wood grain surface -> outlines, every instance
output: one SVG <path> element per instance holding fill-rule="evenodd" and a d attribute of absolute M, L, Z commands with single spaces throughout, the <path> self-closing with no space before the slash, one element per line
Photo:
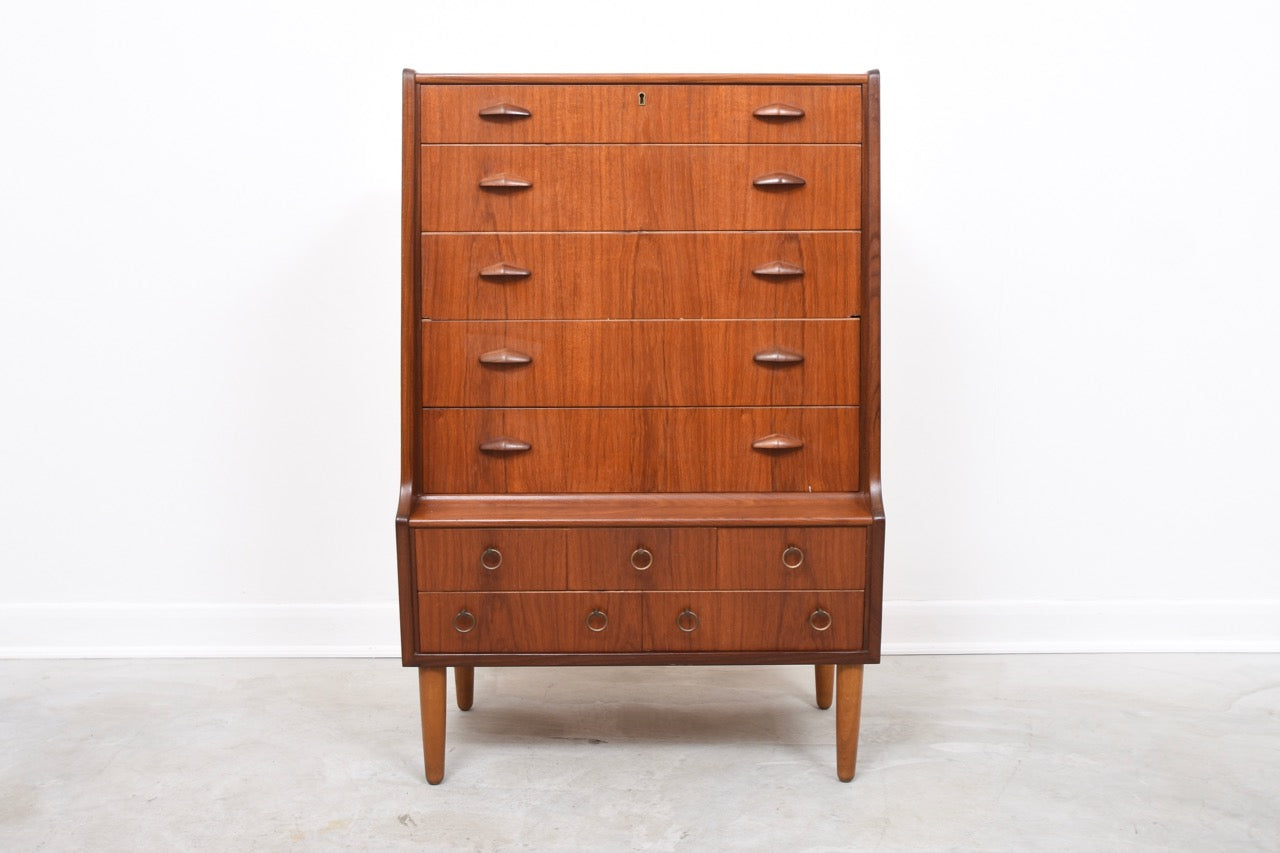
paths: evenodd
<path fill-rule="evenodd" d="M 857 591 L 825 591 L 706 592 L 663 592 L 645 593 L 645 650 L 664 651 L 735 650 L 741 651 L 790 650 L 830 650 L 860 648 L 862 642 L 863 594 Z M 831 625 L 826 631 L 817 631 L 809 623 L 810 616 L 820 608 L 831 615 Z M 697 614 L 697 628 L 686 633 L 677 626 L 677 618 L 686 609 Z"/>
<path fill-rule="evenodd" d="M 419 639 L 423 651 L 462 653 L 487 653 L 538 650 L 546 652 L 615 652 L 638 651 L 643 648 L 643 609 L 637 593 L 523 592 L 437 592 L 419 594 Z M 454 626 L 455 616 L 464 610 L 474 615 L 474 626 L 468 633 L 460 633 Z M 597 632 L 587 627 L 587 617 L 595 609 L 607 615 L 607 627 Z"/>
<path fill-rule="evenodd" d="M 624 590 L 708 588 L 716 585 L 716 536 L 714 530 L 705 528 L 589 528 L 573 530 L 568 538 L 569 565 L 568 580 L 570 589 L 597 590 L 613 589 Z M 651 555 L 650 563 L 642 569 L 646 562 L 635 555 L 640 548 Z"/>
<path fill-rule="evenodd" d="M 514 321 L 500 322 L 422 321 L 422 351 L 427 361 L 422 372 L 422 404 L 433 407 L 508 406 L 753 406 L 852 405 L 858 404 L 858 319 L 835 320 L 679 321 Z M 774 358 L 799 359 L 790 363 L 771 363 Z"/>
<path fill-rule="evenodd" d="M 552 528 L 537 529 L 502 527 L 481 529 L 443 529 L 415 530 L 413 535 L 414 559 L 417 570 L 417 590 L 472 590 L 483 591 L 566 589 L 567 530 Z M 496 550 L 499 558 L 485 557 L 488 549 Z"/>
<path fill-rule="evenodd" d="M 554 319 L 846 317 L 860 314 L 861 296 L 860 232 L 853 231 L 795 232 L 496 233 L 438 233 L 421 235 L 422 316 L 438 319 Z M 529 271 L 527 277 L 482 277 L 480 271 L 504 262 Z M 778 260 L 800 267 L 802 274 L 785 276 L 758 275 L 752 272 Z"/>
<path fill-rule="evenodd" d="M 632 73 L 595 74 L 541 73 L 483 73 L 449 74 L 417 73 L 406 69 L 405 75 L 420 84 L 443 85 L 510 84 L 518 85 L 531 84 L 587 85 L 616 84 L 727 84 L 753 86 L 770 85 L 861 85 L 867 83 L 870 76 L 879 73 L 874 71 L 867 74 L 789 74 L 781 75 L 726 73 L 666 73 L 654 74 Z"/>
<path fill-rule="evenodd" d="M 420 224 L 423 231 L 761 230 L 855 230 L 859 227 L 861 147 L 853 145 L 498 145 L 481 146 L 423 145 L 419 156 Z M 765 190 L 752 185 L 756 178 L 775 172 L 793 173 L 807 180 L 804 186 Z M 532 186 L 522 189 L 483 189 L 480 181 L 499 175 L 528 180 Z"/>
<path fill-rule="evenodd" d="M 861 591 L 825 591 L 749 592 L 527 592 L 421 593 L 419 606 L 421 651 L 428 653 L 475 654 L 528 652 L 577 653 L 661 651 L 828 651 L 859 649 L 862 636 L 862 595 Z M 686 609 L 697 614 L 696 627 L 688 633 L 677 627 L 677 617 Z M 831 615 L 829 629 L 816 631 L 808 620 L 819 608 Z M 455 618 L 462 610 L 474 617 L 474 627 L 464 634 L 455 629 Z M 605 629 L 595 632 L 588 627 L 588 615 L 597 610 L 608 616 Z"/>
<path fill-rule="evenodd" d="M 861 589 L 865 584 L 866 531 L 859 527 L 762 527 L 758 528 L 726 528 L 717 530 L 716 562 L 717 566 L 717 589 Z M 783 552 L 790 547 L 798 548 L 802 555 L 799 565 L 792 569 L 784 565 Z"/>
<path fill-rule="evenodd" d="M 724 528 L 668 527 L 595 528 L 490 528 L 415 530 L 414 541 L 419 591 L 713 590 L 810 589 L 861 589 L 865 581 L 866 530 L 859 527 Z M 784 562 L 784 550 L 797 548 L 803 559 Z"/>
<path fill-rule="evenodd" d="M 423 409 L 423 444 L 431 455 L 421 478 L 426 491 L 437 493 L 467 493 L 628 492 L 855 491 L 857 480 L 857 407 L 751 408 L 561 408 Z M 800 450 L 773 452 L 752 450 L 753 441 L 773 433 L 793 436 L 805 442 Z M 510 437 L 531 445 L 528 451 L 506 454 L 481 452 L 479 445 L 497 437 Z"/>
<path fill-rule="evenodd" d="M 411 527 L 482 527 L 495 525 L 544 526 L 569 525 L 580 526 L 798 526 L 869 525 L 872 520 L 866 496 L 860 493 L 796 492 L 728 492 L 720 493 L 672 493 L 466 494 L 419 495 L 410 514 Z"/>
<path fill-rule="evenodd" d="M 431 119 L 420 126 L 421 143 L 580 143 L 723 142 L 768 143 L 859 142 L 862 135 L 861 87 L 855 86 L 791 85 L 759 85 L 755 86 L 655 84 L 573 86 L 537 84 L 489 84 L 419 87 L 419 111 Z M 793 118 L 755 117 L 755 110 L 776 103 L 799 107 L 804 115 Z M 501 104 L 516 105 L 529 113 L 528 117 L 480 116 L 482 110 Z M 640 92 L 646 94 L 644 106 L 639 105 Z"/>

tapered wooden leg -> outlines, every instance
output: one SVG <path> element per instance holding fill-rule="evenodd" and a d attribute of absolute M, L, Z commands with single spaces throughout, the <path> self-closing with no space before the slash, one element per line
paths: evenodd
<path fill-rule="evenodd" d="M 446 667 L 419 667 L 420 700 L 425 774 L 429 784 L 438 784 L 443 780 L 444 770 L 446 684 Z"/>
<path fill-rule="evenodd" d="M 456 699 L 459 709 L 466 712 L 471 709 L 473 703 L 474 681 L 474 667 L 468 666 L 454 666 Z"/>
<path fill-rule="evenodd" d="M 854 778 L 858 744 L 863 673 L 863 665 L 836 665 L 836 726 L 837 748 L 837 775 L 842 782 L 849 782 Z"/>
<path fill-rule="evenodd" d="M 816 702 L 819 709 L 829 709 L 832 703 L 835 669 L 834 665 L 815 665 L 814 670 L 815 674 Z"/>

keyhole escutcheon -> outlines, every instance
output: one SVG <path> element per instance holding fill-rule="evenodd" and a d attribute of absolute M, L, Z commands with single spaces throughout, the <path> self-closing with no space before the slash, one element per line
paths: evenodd
<path fill-rule="evenodd" d="M 643 90 L 638 93 L 638 104 L 642 107 L 646 105 L 646 94 Z"/>

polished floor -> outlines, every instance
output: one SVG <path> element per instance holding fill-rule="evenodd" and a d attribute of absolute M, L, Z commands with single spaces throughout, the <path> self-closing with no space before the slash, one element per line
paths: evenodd
<path fill-rule="evenodd" d="M 1280 655 L 1026 655 L 891 658 L 867 671 L 859 769 L 851 785 L 834 778 L 833 713 L 813 706 L 811 669 L 798 667 L 478 669 L 474 710 L 449 712 L 446 778 L 441 786 L 426 786 L 421 774 L 415 674 L 391 660 L 206 660 L 0 661 L 0 851 L 121 850 L 706 850 L 1211 851 L 1280 850 Z"/>

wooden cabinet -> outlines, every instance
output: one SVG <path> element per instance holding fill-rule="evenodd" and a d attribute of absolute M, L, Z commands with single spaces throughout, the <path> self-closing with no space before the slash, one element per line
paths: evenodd
<path fill-rule="evenodd" d="M 879 661 L 884 524 L 879 475 L 879 279 L 878 76 L 435 76 L 404 73 L 401 489 L 397 521 L 403 662 L 420 670 L 426 776 L 433 784 L 443 778 L 445 667 L 455 667 L 460 707 L 471 708 L 475 666 L 631 664 L 813 664 L 818 707 L 827 708 L 836 694 L 837 776 L 848 782 L 854 770 L 863 664 Z"/>

